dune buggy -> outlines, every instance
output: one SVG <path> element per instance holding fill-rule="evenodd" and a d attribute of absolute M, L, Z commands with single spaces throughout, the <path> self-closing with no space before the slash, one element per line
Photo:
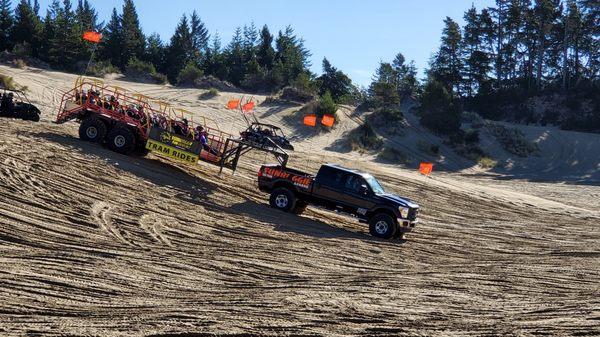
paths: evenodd
<path fill-rule="evenodd" d="M 273 125 L 256 122 L 250 124 L 247 130 L 240 133 L 242 140 L 256 144 L 261 147 L 266 148 L 270 148 L 276 145 L 285 150 L 289 150 L 293 151 L 294 149 L 287 137 L 279 127 Z"/>
<path fill-rule="evenodd" d="M 0 94 L 0 116 L 3 117 L 13 118 L 37 122 L 40 120 L 40 115 L 41 113 L 39 109 L 31 103 L 23 91 L 3 88 Z"/>

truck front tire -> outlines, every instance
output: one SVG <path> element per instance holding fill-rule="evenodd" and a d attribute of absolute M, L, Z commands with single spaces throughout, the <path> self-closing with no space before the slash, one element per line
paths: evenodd
<path fill-rule="evenodd" d="M 388 239 L 393 238 L 395 234 L 397 229 L 397 224 L 393 217 L 389 215 L 384 213 L 380 213 L 372 217 L 369 221 L 369 225 L 370 233 L 372 236 L 384 239 Z"/>
<path fill-rule="evenodd" d="M 271 193 L 270 200 L 270 206 L 276 209 L 286 212 L 292 212 L 296 207 L 296 198 L 293 192 L 286 188 L 277 188 Z"/>
<path fill-rule="evenodd" d="M 103 141 L 106 135 L 107 131 L 107 127 L 103 121 L 95 117 L 89 117 L 81 123 L 79 130 L 79 135 L 81 140 L 92 142 L 99 143 Z"/>

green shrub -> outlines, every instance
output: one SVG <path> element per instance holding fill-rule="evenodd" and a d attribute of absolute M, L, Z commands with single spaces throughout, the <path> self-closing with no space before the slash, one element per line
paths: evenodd
<path fill-rule="evenodd" d="M 17 59 L 15 62 L 16 67 L 20 69 L 25 69 L 27 66 L 26 62 L 22 59 Z"/>
<path fill-rule="evenodd" d="M 113 66 L 110 62 L 106 61 L 101 61 L 99 62 L 93 63 L 88 69 L 87 74 L 92 76 L 101 77 L 102 77 L 108 74 L 115 73 L 119 73 L 119 69 L 118 68 Z"/>
<path fill-rule="evenodd" d="M 29 89 L 25 86 L 22 86 L 16 83 L 12 77 L 2 74 L 0 74 L 0 86 L 5 89 L 12 90 L 17 90 L 26 91 Z"/>
<path fill-rule="evenodd" d="M 177 85 L 182 86 L 194 86 L 196 80 L 200 79 L 204 74 L 202 70 L 198 68 L 194 62 L 190 62 L 182 69 L 177 78 Z"/>
<path fill-rule="evenodd" d="M 158 73 L 155 68 L 153 64 L 146 62 L 140 60 L 135 57 L 131 58 L 126 66 L 125 71 L 126 76 L 136 79 L 149 79 L 158 84 L 163 84 L 167 82 L 166 75 Z"/>
<path fill-rule="evenodd" d="M 400 164 L 405 165 L 410 164 L 410 161 L 406 155 L 402 152 L 394 148 L 386 146 L 378 155 L 378 159 L 387 162 L 395 164 Z"/>
<path fill-rule="evenodd" d="M 209 90 L 205 92 L 200 95 L 200 99 L 204 99 L 205 100 L 213 98 L 218 96 L 219 95 L 219 91 L 218 90 L 214 88 L 210 88 Z"/>
<path fill-rule="evenodd" d="M 506 151 L 521 157 L 526 157 L 532 154 L 539 152 L 539 148 L 537 144 L 528 141 L 520 130 L 515 128 L 510 128 L 497 123 L 490 123 L 487 127 L 490 132 L 498 141 Z"/>
<path fill-rule="evenodd" d="M 380 148 L 383 144 L 383 140 L 377 136 L 373 128 L 370 123 L 366 122 L 351 133 L 349 140 L 350 145 L 353 151 L 376 150 Z"/>
<path fill-rule="evenodd" d="M 487 169 L 496 167 L 498 164 L 498 162 L 492 158 L 487 156 L 483 156 L 478 159 L 478 164 L 483 168 Z"/>
<path fill-rule="evenodd" d="M 328 91 L 326 93 L 322 95 L 319 99 L 318 106 L 316 113 L 319 117 L 321 117 L 326 114 L 337 116 L 337 112 L 338 108 L 331 95 Z"/>
<path fill-rule="evenodd" d="M 417 143 L 417 149 L 432 156 L 439 156 L 440 152 L 440 150 L 439 145 L 437 145 L 431 144 L 425 141 L 419 140 Z"/>

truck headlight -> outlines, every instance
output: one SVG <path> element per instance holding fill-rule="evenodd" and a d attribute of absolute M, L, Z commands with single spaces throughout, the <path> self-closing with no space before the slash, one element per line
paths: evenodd
<path fill-rule="evenodd" d="M 407 219 L 409 215 L 409 208 L 403 207 L 399 207 L 399 210 L 400 214 L 403 219 Z"/>

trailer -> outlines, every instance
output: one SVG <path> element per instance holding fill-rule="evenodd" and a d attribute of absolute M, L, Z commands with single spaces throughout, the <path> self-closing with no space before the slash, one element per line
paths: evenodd
<path fill-rule="evenodd" d="M 272 143 L 259 144 L 241 139 L 221 130 L 216 122 L 210 123 L 210 119 L 173 106 L 167 102 L 162 101 L 137 93 L 133 93 L 124 88 L 104 84 L 102 80 L 78 78 L 73 88 L 63 94 L 56 120 L 57 125 L 72 121 L 80 123 L 79 134 L 81 140 L 105 145 L 113 151 L 127 155 L 137 152 L 143 155 L 149 152 L 189 163 L 196 163 L 200 161 L 219 166 L 221 172 L 226 168 L 236 172 L 240 157 L 252 150 L 257 150 L 273 154 L 282 165 L 286 164 L 289 156 L 278 144 Z"/>

